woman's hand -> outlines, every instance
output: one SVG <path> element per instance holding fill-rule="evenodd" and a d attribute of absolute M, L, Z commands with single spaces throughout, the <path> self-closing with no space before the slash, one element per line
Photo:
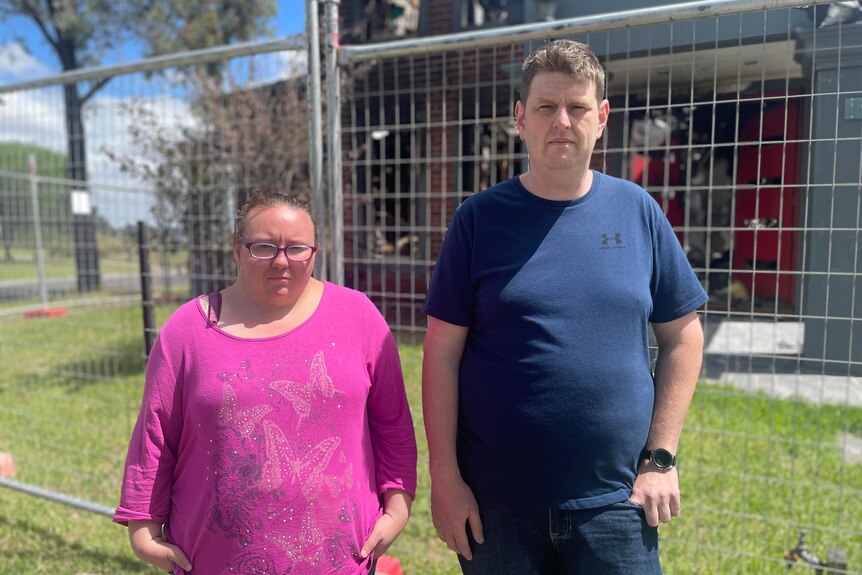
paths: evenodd
<path fill-rule="evenodd" d="M 365 542 L 360 552 L 361 558 L 366 558 L 373 552 L 375 558 L 383 555 L 404 528 L 409 517 L 412 499 L 404 490 L 391 489 L 384 492 L 383 514 L 376 522 L 368 538 Z"/>
<path fill-rule="evenodd" d="M 192 567 L 190 561 L 180 548 L 165 541 L 162 532 L 162 525 L 156 522 L 146 521 L 130 521 L 128 527 L 130 543 L 132 550 L 139 559 L 155 566 L 163 571 L 173 572 L 174 564 L 179 565 L 184 571 L 190 571 Z"/>

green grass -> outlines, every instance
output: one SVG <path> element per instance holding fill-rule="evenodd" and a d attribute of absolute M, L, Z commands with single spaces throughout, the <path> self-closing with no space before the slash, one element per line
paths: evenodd
<path fill-rule="evenodd" d="M 17 258 L 12 262 L 3 261 L 0 267 L 0 281 L 38 281 L 38 264 L 29 258 Z M 45 260 L 45 278 L 50 279 L 75 278 L 76 271 L 74 262 L 67 257 L 49 258 Z M 130 260 L 125 260 L 121 258 L 103 258 L 100 262 L 100 270 L 102 274 L 138 274 L 138 267 L 137 258 Z"/>
<path fill-rule="evenodd" d="M 139 269 L 137 245 L 123 243 L 113 236 L 101 234 L 99 240 L 100 271 L 103 275 L 122 274 L 138 274 Z M 0 281 L 30 281 L 34 282 L 38 280 L 38 268 L 33 249 L 15 248 L 11 251 L 12 261 L 5 260 L 5 252 L 0 254 Z M 76 278 L 75 262 L 69 246 L 65 246 L 66 253 L 53 253 L 50 246 L 45 249 L 45 275 L 47 279 Z M 153 267 L 164 264 L 176 269 L 185 266 L 188 255 L 184 249 L 169 255 L 164 263 L 158 252 L 150 252 L 150 265 Z"/>
<path fill-rule="evenodd" d="M 683 514 L 661 530 L 663 563 L 667 574 L 786 574 L 783 553 L 795 544 L 800 529 L 807 529 L 809 549 L 824 558 L 830 546 L 846 549 L 851 572 L 862 572 L 862 466 L 843 462 L 837 441 L 841 433 L 862 434 L 862 410 L 777 400 L 724 386 L 700 385 L 691 408 L 680 448 Z M 0 318 L 0 451 L 13 452 L 19 472 L 16 479 L 110 507 L 115 506 L 125 451 L 140 399 L 143 363 L 139 309 L 138 308 L 71 308 L 67 317 L 35 320 L 12 316 Z M 104 517 L 0 487 L 0 574 L 49 574 L 156 573 L 138 562 L 129 550 L 124 529 Z M 460 573 L 454 555 L 436 538 L 429 511 L 429 485 L 420 396 L 421 348 L 404 342 L 400 348 L 419 444 L 419 489 L 412 519 L 389 553 L 399 558 L 406 575 Z M 173 307 L 161 307 L 156 311 L 159 324 L 167 318 Z M 807 571 L 800 566 L 789 573 Z"/>
<path fill-rule="evenodd" d="M 678 520 L 662 528 L 663 560 L 668 573 L 706 573 L 777 574 L 786 572 L 782 553 L 796 544 L 800 530 L 806 530 L 809 549 L 824 560 L 830 547 L 843 548 L 848 554 L 848 567 L 852 573 L 862 572 L 862 465 L 844 462 L 839 438 L 843 432 L 862 436 L 862 410 L 835 406 L 817 406 L 799 401 L 779 401 L 760 394 L 748 394 L 729 387 L 700 385 L 688 415 L 680 448 L 684 512 Z"/>
<path fill-rule="evenodd" d="M 123 459 L 141 390 L 143 359 L 140 331 L 140 312 L 135 309 L 113 309 L 71 308 L 67 317 L 34 319 L 12 316 L 4 318 L 0 347 L 0 449 L 13 454 L 18 473 L 16 480 L 112 507 L 116 501 Z M 128 548 L 123 529 L 104 517 L 6 489 L 0 489 L 0 573 L 54 574 L 115 573 L 136 573 L 153 572 L 141 567 Z"/>

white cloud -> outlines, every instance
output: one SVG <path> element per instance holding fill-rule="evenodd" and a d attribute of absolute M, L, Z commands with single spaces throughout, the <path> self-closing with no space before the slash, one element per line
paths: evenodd
<path fill-rule="evenodd" d="M 109 157 L 107 150 L 121 157 L 142 158 L 140 147 L 130 133 L 131 123 L 135 121 L 125 105 L 132 104 L 153 113 L 159 120 L 159 130 L 162 135 L 180 134 L 181 129 L 197 126 L 197 120 L 187 101 L 171 96 L 156 96 L 134 99 L 98 94 L 84 106 L 84 120 L 87 142 L 87 161 L 90 187 L 93 191 L 93 203 L 112 224 L 120 227 L 140 219 L 149 220 L 149 210 L 154 201 L 151 184 L 122 171 L 117 163 Z M 67 145 L 62 87 L 56 86 L 42 89 L 0 94 L 0 141 L 32 144 L 66 154 Z"/>
<path fill-rule="evenodd" d="M 304 50 L 300 51 L 283 51 L 276 54 L 277 59 L 281 64 L 283 78 L 292 78 L 307 75 L 309 66 L 307 51 Z M 321 65 L 324 65 L 324 58 L 321 54 Z"/>
<path fill-rule="evenodd" d="M 243 86 L 265 86 L 279 81 L 307 76 L 308 72 L 308 60 L 306 50 L 296 51 L 291 50 L 257 55 L 250 59 L 240 59 L 233 62 L 230 68 L 230 72 L 234 80 Z M 226 82 L 225 87 L 230 88 L 230 82 Z"/>
<path fill-rule="evenodd" d="M 0 80 L 4 83 L 12 83 L 46 76 L 56 73 L 50 67 L 34 58 L 18 41 L 0 45 Z"/>
<path fill-rule="evenodd" d="M 163 137 L 179 136 L 182 128 L 197 126 L 197 121 L 187 102 L 173 97 L 163 96 L 131 99 L 105 95 L 96 97 L 86 106 L 85 123 L 87 134 L 87 152 L 91 186 L 94 191 L 94 203 L 99 206 L 100 211 L 114 226 L 123 226 L 139 219 L 149 220 L 151 207 L 155 200 L 151 183 L 121 170 L 119 164 L 109 156 L 109 152 L 119 157 L 127 157 L 142 161 L 148 161 L 142 155 L 139 145 L 130 133 L 131 124 L 136 120 L 129 110 L 129 105 L 153 113 L 158 119 L 158 129 Z"/>
<path fill-rule="evenodd" d="M 174 97 L 164 96 L 132 99 L 106 95 L 96 97 L 86 105 L 85 121 L 88 152 L 91 169 L 101 166 L 106 169 L 109 164 L 116 164 L 109 158 L 107 151 L 121 157 L 129 157 L 144 160 L 141 156 L 140 147 L 131 134 L 130 129 L 136 120 L 130 109 L 142 110 L 158 120 L 156 128 L 162 137 L 180 136 L 182 129 L 192 128 L 198 125 L 198 120 L 192 112 L 188 102 Z M 117 181 L 110 181 L 111 185 L 121 183 Z"/>
<path fill-rule="evenodd" d="M 51 88 L 37 91 L 33 90 L 0 94 L 0 141 L 13 141 L 36 145 L 60 152 L 65 152 L 66 146 L 62 88 Z"/>
<path fill-rule="evenodd" d="M 155 199 L 151 183 L 121 171 L 119 164 L 110 158 L 108 151 L 119 157 L 129 157 L 144 162 L 157 160 L 146 158 L 140 145 L 131 135 L 130 128 L 136 120 L 127 107 L 134 106 L 150 113 L 157 119 L 160 136 L 180 135 L 182 129 L 196 128 L 200 121 L 191 108 L 190 101 L 193 91 L 187 78 L 174 74 L 172 68 L 160 75 L 149 78 L 142 74 L 130 74 L 114 78 L 85 105 L 83 119 L 86 132 L 89 185 L 93 192 L 93 204 L 114 226 L 124 226 L 140 219 L 149 219 L 149 213 Z M 11 141 L 32 144 L 66 154 L 67 143 L 63 86 L 55 86 L 0 94 L 0 142 Z M 259 86 L 307 74 L 307 59 L 304 51 L 287 51 L 234 59 L 229 68 L 239 86 Z M 30 56 L 17 44 L 0 45 L 0 82 L 13 75 L 18 82 L 29 75 L 46 75 L 53 73 Z"/>

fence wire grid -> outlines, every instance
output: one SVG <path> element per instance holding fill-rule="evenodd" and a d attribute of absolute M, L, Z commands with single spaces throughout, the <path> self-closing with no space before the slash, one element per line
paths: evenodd
<path fill-rule="evenodd" d="M 341 154 L 327 159 L 342 177 L 343 209 L 326 186 L 316 190 L 309 169 L 309 95 L 303 50 L 263 51 L 217 61 L 215 67 L 193 59 L 156 71 L 119 71 L 81 111 L 83 133 L 65 137 L 64 83 L 0 93 L 0 451 L 14 455 L 16 477 L 0 478 L 0 485 L 46 492 L 103 514 L 115 505 L 125 450 L 140 398 L 145 349 L 142 306 L 154 312 L 156 329 L 180 303 L 232 280 L 228 235 L 236 206 L 252 187 L 267 186 L 325 198 L 327 228 L 333 216 L 343 225 L 343 244 L 325 229 L 323 249 L 338 256 L 345 284 L 364 292 L 377 304 L 405 346 L 419 343 L 426 323 L 420 309 L 438 250 L 453 212 L 466 196 L 526 170 L 530 161 L 512 120 L 523 57 L 549 38 L 567 37 L 591 44 L 606 68 L 611 120 L 593 158 L 593 168 L 640 183 L 661 205 L 710 297 L 701 315 L 706 337 L 703 371 L 679 449 L 685 512 L 661 533 L 666 573 L 779 573 L 811 566 L 862 574 L 862 20 L 830 17 L 827 3 L 729 1 L 698 3 L 441 37 L 339 48 L 339 76 L 323 80 L 327 95 L 339 81 L 338 135 Z M 140 227 L 144 232 L 152 302 L 142 302 Z M 428 514 L 417 514 L 418 528 L 433 532 Z M 418 498 L 429 500 L 426 481 Z"/>

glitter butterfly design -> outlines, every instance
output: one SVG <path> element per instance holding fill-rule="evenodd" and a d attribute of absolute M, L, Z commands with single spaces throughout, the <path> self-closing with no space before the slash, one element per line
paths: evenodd
<path fill-rule="evenodd" d="M 310 372 L 310 384 L 312 392 L 317 391 L 322 397 L 331 398 L 341 391 L 336 390 L 333 384 L 332 379 L 329 375 L 325 363 L 323 351 L 321 350 L 316 353 L 312 361 Z"/>
<path fill-rule="evenodd" d="M 241 361 L 239 369 L 235 372 L 222 372 L 217 376 L 220 381 L 235 384 L 239 384 L 245 381 L 252 381 L 255 377 L 255 373 L 250 370 L 250 360 L 246 358 Z"/>
<path fill-rule="evenodd" d="M 347 462 L 346 454 L 342 451 L 339 455 L 339 463 L 346 465 L 344 473 L 342 477 L 326 474 L 321 477 L 321 484 L 328 486 L 331 497 L 337 497 L 343 492 L 352 488 L 353 484 L 353 464 Z"/>
<path fill-rule="evenodd" d="M 309 503 L 303 514 L 300 535 L 287 535 L 283 533 L 274 534 L 270 533 L 264 534 L 265 538 L 282 548 L 294 563 L 300 563 L 305 562 L 313 566 L 319 565 L 323 558 L 323 552 L 321 545 L 324 539 L 323 533 L 318 527 L 313 503 Z"/>
<path fill-rule="evenodd" d="M 270 387 L 288 400 L 299 417 L 297 424 L 297 429 L 303 420 L 310 414 L 312 399 L 318 396 L 325 398 L 331 398 L 340 393 L 334 386 L 325 364 L 323 351 L 318 351 L 312 360 L 309 381 L 303 383 L 286 380 L 281 380 L 270 383 Z"/>
<path fill-rule="evenodd" d="M 344 527 L 351 522 L 349 518 L 341 520 L 343 526 L 330 535 L 325 536 L 322 530 L 318 528 L 316 517 L 317 511 L 311 502 L 303 513 L 299 533 L 290 535 L 278 532 L 269 532 L 264 534 L 264 538 L 279 547 L 288 557 L 292 563 L 287 569 L 287 573 L 300 572 L 295 569 L 298 564 L 305 563 L 319 572 L 319 567 L 325 562 L 333 569 L 337 569 L 345 565 L 351 557 L 358 557 L 358 550 L 354 547 L 352 531 Z M 341 514 L 346 515 L 348 503 L 346 501 Z"/>
<path fill-rule="evenodd" d="M 289 475 L 290 485 L 300 482 L 303 496 L 307 499 L 313 493 L 320 483 L 323 472 L 328 465 L 334 452 L 341 442 L 340 437 L 330 437 L 323 440 L 299 457 L 295 455 L 294 451 L 281 430 L 277 425 L 269 421 L 263 421 L 266 444 L 266 458 L 259 487 L 272 491 L 280 488 L 286 479 L 285 475 Z"/>
<path fill-rule="evenodd" d="M 298 429 L 303 419 L 309 415 L 311 410 L 311 402 L 313 395 L 310 386 L 305 383 L 300 383 L 291 381 L 281 380 L 270 383 L 270 388 L 274 390 L 291 402 L 293 408 L 299 417 L 297 424 Z"/>
<path fill-rule="evenodd" d="M 226 383 L 223 386 L 223 395 L 222 406 L 218 413 L 218 425 L 224 427 L 234 429 L 240 433 L 243 437 L 247 437 L 251 434 L 255 427 L 273 408 L 268 405 L 260 405 L 244 409 L 239 409 L 235 392 L 233 388 L 230 384 Z"/>

